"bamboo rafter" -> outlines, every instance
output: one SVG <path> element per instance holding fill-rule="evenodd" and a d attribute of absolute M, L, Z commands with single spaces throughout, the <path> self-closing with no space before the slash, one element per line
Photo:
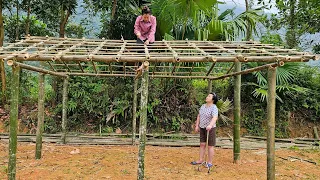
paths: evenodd
<path fill-rule="evenodd" d="M 315 60 L 316 56 L 308 53 L 300 52 L 294 49 L 287 49 L 254 41 L 197 41 L 191 40 L 165 41 L 157 41 L 153 44 L 149 45 L 142 45 L 138 44 L 133 40 L 116 40 L 94 39 L 78 39 L 31 36 L 15 43 L 9 43 L 0 48 L 0 58 L 6 61 L 11 60 L 15 60 L 15 65 L 23 66 L 31 70 L 54 75 L 59 75 L 63 74 L 67 75 L 102 76 L 109 77 L 126 76 L 131 77 L 135 76 L 135 69 L 138 63 L 142 63 L 146 61 L 150 62 L 149 72 L 152 77 L 159 78 L 184 78 L 215 79 L 233 76 L 231 72 L 236 61 L 244 63 L 251 62 L 258 62 L 262 65 L 253 70 L 257 71 L 269 64 L 281 62 L 306 62 L 312 59 Z M 27 63 L 33 61 L 43 61 L 49 64 L 41 68 L 37 65 Z M 253 69 L 244 69 L 240 72 L 251 72 Z"/>

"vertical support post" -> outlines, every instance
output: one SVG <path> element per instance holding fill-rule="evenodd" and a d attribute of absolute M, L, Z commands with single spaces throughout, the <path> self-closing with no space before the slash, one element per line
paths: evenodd
<path fill-rule="evenodd" d="M 141 107 L 140 114 L 140 118 L 139 137 L 140 142 L 139 144 L 138 163 L 138 175 L 137 179 L 139 180 L 143 180 L 144 178 L 144 166 L 145 148 L 146 138 L 147 118 L 147 114 L 148 94 L 148 78 L 149 72 L 148 68 L 149 66 L 149 62 L 145 61 L 143 65 L 143 73 L 141 83 L 141 102 L 140 109 Z"/>
<path fill-rule="evenodd" d="M 63 88 L 63 97 L 62 101 L 63 106 L 62 113 L 62 143 L 65 144 L 66 142 L 66 135 L 67 119 L 67 104 L 68 98 L 67 100 L 68 92 L 68 78 L 66 78 L 64 79 Z"/>
<path fill-rule="evenodd" d="M 240 164 L 240 119 L 241 113 L 240 115 L 241 105 L 241 75 L 237 75 L 235 78 L 234 91 L 234 131 L 233 129 L 234 135 L 234 145 L 233 149 L 234 159 L 234 163 L 238 164 L 239 162 Z M 236 63 L 235 61 L 235 72 L 240 72 L 241 70 L 241 62 L 237 61 Z"/>
<path fill-rule="evenodd" d="M 134 87 L 133 102 L 133 114 L 132 129 L 132 145 L 135 145 L 136 133 L 136 118 L 137 102 L 137 93 L 138 79 L 135 78 L 134 81 Z"/>
<path fill-rule="evenodd" d="M 276 68 L 270 67 L 268 70 L 268 82 L 267 111 L 268 128 L 267 137 L 267 179 L 270 180 L 274 180 L 275 178 L 275 114 L 276 98 L 275 100 L 276 94 Z"/>
<path fill-rule="evenodd" d="M 212 92 L 212 80 L 210 79 L 206 80 L 208 81 L 208 94 Z"/>
<path fill-rule="evenodd" d="M 8 179 L 10 180 L 14 180 L 16 176 L 16 160 L 17 140 L 17 132 L 18 120 L 18 116 L 19 90 L 19 85 L 20 67 L 18 66 L 12 66 L 12 79 L 11 90 L 10 111 L 10 124 L 9 145 L 9 153 L 8 174 Z"/>
<path fill-rule="evenodd" d="M 0 61 L 0 67 L 1 79 L 2 87 L 1 85 L 2 89 L 2 101 L 3 105 L 5 104 L 6 100 L 6 84 L 5 71 L 4 62 Z"/>
<path fill-rule="evenodd" d="M 42 145 L 42 136 L 44 129 L 44 104 L 45 98 L 44 93 L 44 83 L 45 75 L 41 73 L 39 73 L 39 88 L 38 107 L 38 119 L 36 137 L 36 145 L 35 158 L 37 159 L 41 159 Z"/>

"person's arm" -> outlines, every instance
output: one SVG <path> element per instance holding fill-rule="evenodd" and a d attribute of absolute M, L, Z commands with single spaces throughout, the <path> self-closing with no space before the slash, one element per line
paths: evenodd
<path fill-rule="evenodd" d="M 136 19 L 134 27 L 134 33 L 136 34 L 137 38 L 140 38 L 141 34 L 140 21 L 140 20 L 141 19 L 139 15 Z"/>
<path fill-rule="evenodd" d="M 146 41 L 151 42 L 153 42 L 155 39 L 156 25 L 157 25 L 156 21 L 156 17 L 152 18 L 151 24 L 153 25 L 151 25 L 150 34 L 149 32 L 148 40 Z"/>
<path fill-rule="evenodd" d="M 200 114 L 198 114 L 195 127 L 195 131 L 198 132 L 199 128 L 200 118 Z"/>

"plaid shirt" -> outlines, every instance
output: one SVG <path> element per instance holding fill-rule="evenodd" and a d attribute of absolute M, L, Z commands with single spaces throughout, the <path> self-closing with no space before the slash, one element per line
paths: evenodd
<path fill-rule="evenodd" d="M 218 109 L 216 105 L 214 104 L 208 107 L 207 108 L 206 104 L 203 104 L 200 109 L 199 113 L 200 117 L 200 121 L 199 126 L 201 128 L 206 128 L 210 123 L 213 117 L 218 116 Z M 216 127 L 216 124 L 214 124 L 213 127 Z"/>
<path fill-rule="evenodd" d="M 142 16 L 138 16 L 135 23 L 134 28 L 134 33 L 136 34 L 140 33 L 141 35 L 140 39 L 143 40 L 144 40 L 148 39 L 151 43 L 155 41 L 156 23 L 156 17 L 151 15 L 148 22 L 144 22 Z"/>

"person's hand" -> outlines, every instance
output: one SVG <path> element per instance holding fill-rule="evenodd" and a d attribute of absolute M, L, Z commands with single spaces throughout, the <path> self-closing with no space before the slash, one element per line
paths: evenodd
<path fill-rule="evenodd" d="M 139 38 L 140 40 L 141 35 L 142 34 L 138 33 L 136 34 L 137 38 Z"/>
<path fill-rule="evenodd" d="M 199 132 L 199 127 L 197 125 L 195 128 L 195 132 Z"/>
<path fill-rule="evenodd" d="M 211 124 L 210 126 L 209 124 L 206 128 L 207 131 L 210 131 L 212 128 Z"/>
<path fill-rule="evenodd" d="M 147 45 L 149 45 L 149 40 L 146 40 L 145 43 Z"/>

